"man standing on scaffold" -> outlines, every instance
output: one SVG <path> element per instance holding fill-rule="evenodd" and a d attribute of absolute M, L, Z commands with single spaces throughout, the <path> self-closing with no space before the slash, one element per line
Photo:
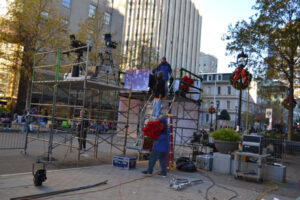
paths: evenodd
<path fill-rule="evenodd" d="M 157 68 L 153 70 L 155 74 L 155 78 L 156 77 L 158 72 L 161 71 L 163 72 L 163 80 L 165 83 L 165 95 L 167 98 L 168 90 L 168 86 L 169 76 L 173 75 L 172 74 L 172 69 L 170 64 L 166 61 L 166 57 L 162 57 L 161 61 L 162 61 Z"/>

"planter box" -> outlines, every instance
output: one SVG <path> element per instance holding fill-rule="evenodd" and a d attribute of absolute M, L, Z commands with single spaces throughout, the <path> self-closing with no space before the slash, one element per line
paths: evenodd
<path fill-rule="evenodd" d="M 227 154 L 233 152 L 238 149 L 238 142 L 234 141 L 226 141 L 218 140 L 214 140 L 215 146 L 217 150 L 221 153 Z"/>

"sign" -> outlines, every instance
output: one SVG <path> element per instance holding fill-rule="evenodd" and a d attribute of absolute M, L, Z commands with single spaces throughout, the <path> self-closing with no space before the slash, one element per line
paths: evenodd
<path fill-rule="evenodd" d="M 130 84 L 131 78 L 132 76 L 132 90 L 135 91 L 148 91 L 149 89 L 149 82 L 150 70 L 148 69 L 142 69 L 140 70 L 132 70 L 134 71 L 127 70 L 126 72 L 125 79 L 124 83 L 125 82 L 124 88 L 128 89 L 130 88 Z"/>
<path fill-rule="evenodd" d="M 272 108 L 267 108 L 266 111 L 266 118 L 272 118 Z"/>

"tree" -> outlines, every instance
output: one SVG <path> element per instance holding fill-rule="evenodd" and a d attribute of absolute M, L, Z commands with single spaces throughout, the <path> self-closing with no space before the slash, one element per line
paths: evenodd
<path fill-rule="evenodd" d="M 229 121 L 230 120 L 230 116 L 228 112 L 226 111 L 228 110 L 222 110 L 219 117 L 220 120 L 228 120 Z"/>
<path fill-rule="evenodd" d="M 157 61 L 156 50 L 155 48 L 151 46 L 151 44 L 149 40 L 144 40 L 140 39 L 137 41 L 132 41 L 127 43 L 129 43 L 127 47 L 127 55 L 128 59 L 126 59 L 127 65 L 129 64 L 130 60 L 134 59 L 134 64 L 133 68 L 140 69 L 146 68 L 151 69 L 153 69 L 157 67 L 159 63 Z"/>
<path fill-rule="evenodd" d="M 20 75 L 21 73 L 19 88 L 17 109 L 24 109 L 26 101 L 26 107 L 28 107 L 33 61 L 34 54 L 38 52 L 51 50 L 63 47 L 66 43 L 67 29 L 67 25 L 64 18 L 58 15 L 57 10 L 52 0 L 15 0 L 8 3 L 7 18 L 0 18 L 0 42 L 16 44 L 23 46 L 18 51 L 19 60 L 21 60 Z M 40 60 L 36 60 L 36 65 L 38 65 Z M 15 67 L 19 65 L 11 65 Z"/>
<path fill-rule="evenodd" d="M 249 22 L 246 22 L 245 20 L 237 22 L 234 26 L 230 25 L 228 28 L 228 32 L 222 38 L 228 42 L 226 49 L 229 54 L 236 54 L 243 49 L 249 54 L 249 65 L 253 70 L 258 78 L 265 79 L 267 78 L 280 77 L 282 81 L 287 81 L 289 88 L 289 98 L 294 100 L 294 80 L 297 78 L 296 75 L 300 67 L 299 62 L 299 58 L 300 36 L 299 32 L 300 28 L 300 5 L 298 0 L 278 0 L 274 1 L 266 0 L 257 0 L 256 3 L 253 7 L 257 12 L 255 15 L 250 17 Z M 288 140 L 291 139 L 293 128 L 293 104 L 290 104 L 289 108 L 288 123 Z"/>

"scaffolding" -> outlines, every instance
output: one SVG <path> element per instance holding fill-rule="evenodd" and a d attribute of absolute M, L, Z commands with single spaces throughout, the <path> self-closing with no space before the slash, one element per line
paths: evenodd
<path fill-rule="evenodd" d="M 90 46 L 85 46 L 79 48 L 71 49 L 64 51 L 54 51 L 34 54 L 34 62 L 30 98 L 31 100 L 26 112 L 27 125 L 27 129 L 25 145 L 25 153 L 29 144 L 34 141 L 41 141 L 49 144 L 45 152 L 47 160 L 51 161 L 53 157 L 53 150 L 59 146 L 64 146 L 68 148 L 70 152 L 78 149 L 78 161 L 83 153 L 87 151 L 93 151 L 95 160 L 98 156 L 98 145 L 105 142 L 111 144 L 111 150 L 114 148 L 122 152 L 121 145 L 127 146 L 126 136 L 130 125 L 130 121 L 118 122 L 118 113 L 128 118 L 130 111 L 129 109 L 123 112 L 119 112 L 119 94 L 121 90 L 131 94 L 131 89 L 125 90 L 120 83 L 122 72 L 114 67 L 112 62 L 105 62 L 103 55 L 99 64 L 90 58 Z M 109 134 L 100 134 L 99 123 L 102 123 L 102 127 L 110 125 L 109 129 L 111 129 Z M 105 52 L 101 55 L 108 54 L 108 59 L 112 58 L 112 53 L 107 49 L 99 49 Z M 124 100 L 130 105 L 130 97 Z M 56 63 L 51 63 L 54 59 Z M 78 144 L 74 140 L 78 140 Z"/>
<path fill-rule="evenodd" d="M 29 144 L 37 140 L 49 145 L 44 149 L 45 158 L 49 161 L 53 160 L 53 150 L 59 147 L 65 147 L 68 152 L 77 151 L 77 161 L 86 152 L 93 152 L 94 159 L 98 159 L 99 145 L 109 145 L 111 155 L 114 150 L 125 155 L 128 149 L 142 150 L 130 147 L 136 146 L 142 135 L 142 128 L 150 118 L 151 114 L 152 95 L 147 91 L 142 92 L 132 91 L 132 69 L 126 72 L 115 68 L 112 61 L 104 62 L 102 58 L 91 58 L 89 46 L 63 51 L 54 51 L 35 54 L 32 79 L 32 85 L 30 97 L 31 100 L 27 110 L 27 127 L 25 146 L 25 153 Z M 175 154 L 182 155 L 195 147 L 190 144 L 193 133 L 200 130 L 199 123 L 201 99 L 200 97 L 201 77 L 181 68 L 180 77 L 171 83 L 168 98 L 164 101 L 162 113 L 170 113 L 173 117 L 174 140 Z M 192 89 L 184 93 L 180 88 L 184 75 L 191 75 L 199 84 L 195 86 L 184 83 Z M 125 90 L 121 81 L 125 73 L 131 73 L 130 88 Z M 110 130 L 98 130 L 100 122 L 104 128 L 105 123 L 111 124 Z M 110 52 L 108 56 L 112 60 L 112 53 L 106 49 L 99 49 L 105 53 Z M 84 53 L 79 49 L 87 49 Z M 75 52 L 81 51 L 80 55 Z"/>
<path fill-rule="evenodd" d="M 203 144 L 192 144 L 193 134 L 201 131 L 200 122 L 200 113 L 201 99 L 200 95 L 201 91 L 201 84 L 202 80 L 201 77 L 181 67 L 180 72 L 180 76 L 170 83 L 168 97 L 162 102 L 161 114 L 167 114 L 172 116 L 173 120 L 173 135 L 174 153 L 175 157 L 184 156 L 190 156 L 195 149 L 202 150 Z M 142 128 L 144 127 L 151 118 L 153 95 L 147 92 L 136 92 L 132 94 L 131 98 L 138 102 L 139 108 L 138 116 L 136 118 L 138 125 L 134 136 L 135 136 L 136 143 L 132 146 L 126 148 L 138 150 L 141 158 L 143 158 L 142 155 L 150 152 L 143 150 Z M 182 78 L 187 75 L 193 79 L 195 84 L 191 85 L 184 82 Z M 180 85 L 184 83 L 191 88 L 188 92 L 182 90 Z M 129 95 L 123 93 L 122 96 L 127 97 Z"/>

